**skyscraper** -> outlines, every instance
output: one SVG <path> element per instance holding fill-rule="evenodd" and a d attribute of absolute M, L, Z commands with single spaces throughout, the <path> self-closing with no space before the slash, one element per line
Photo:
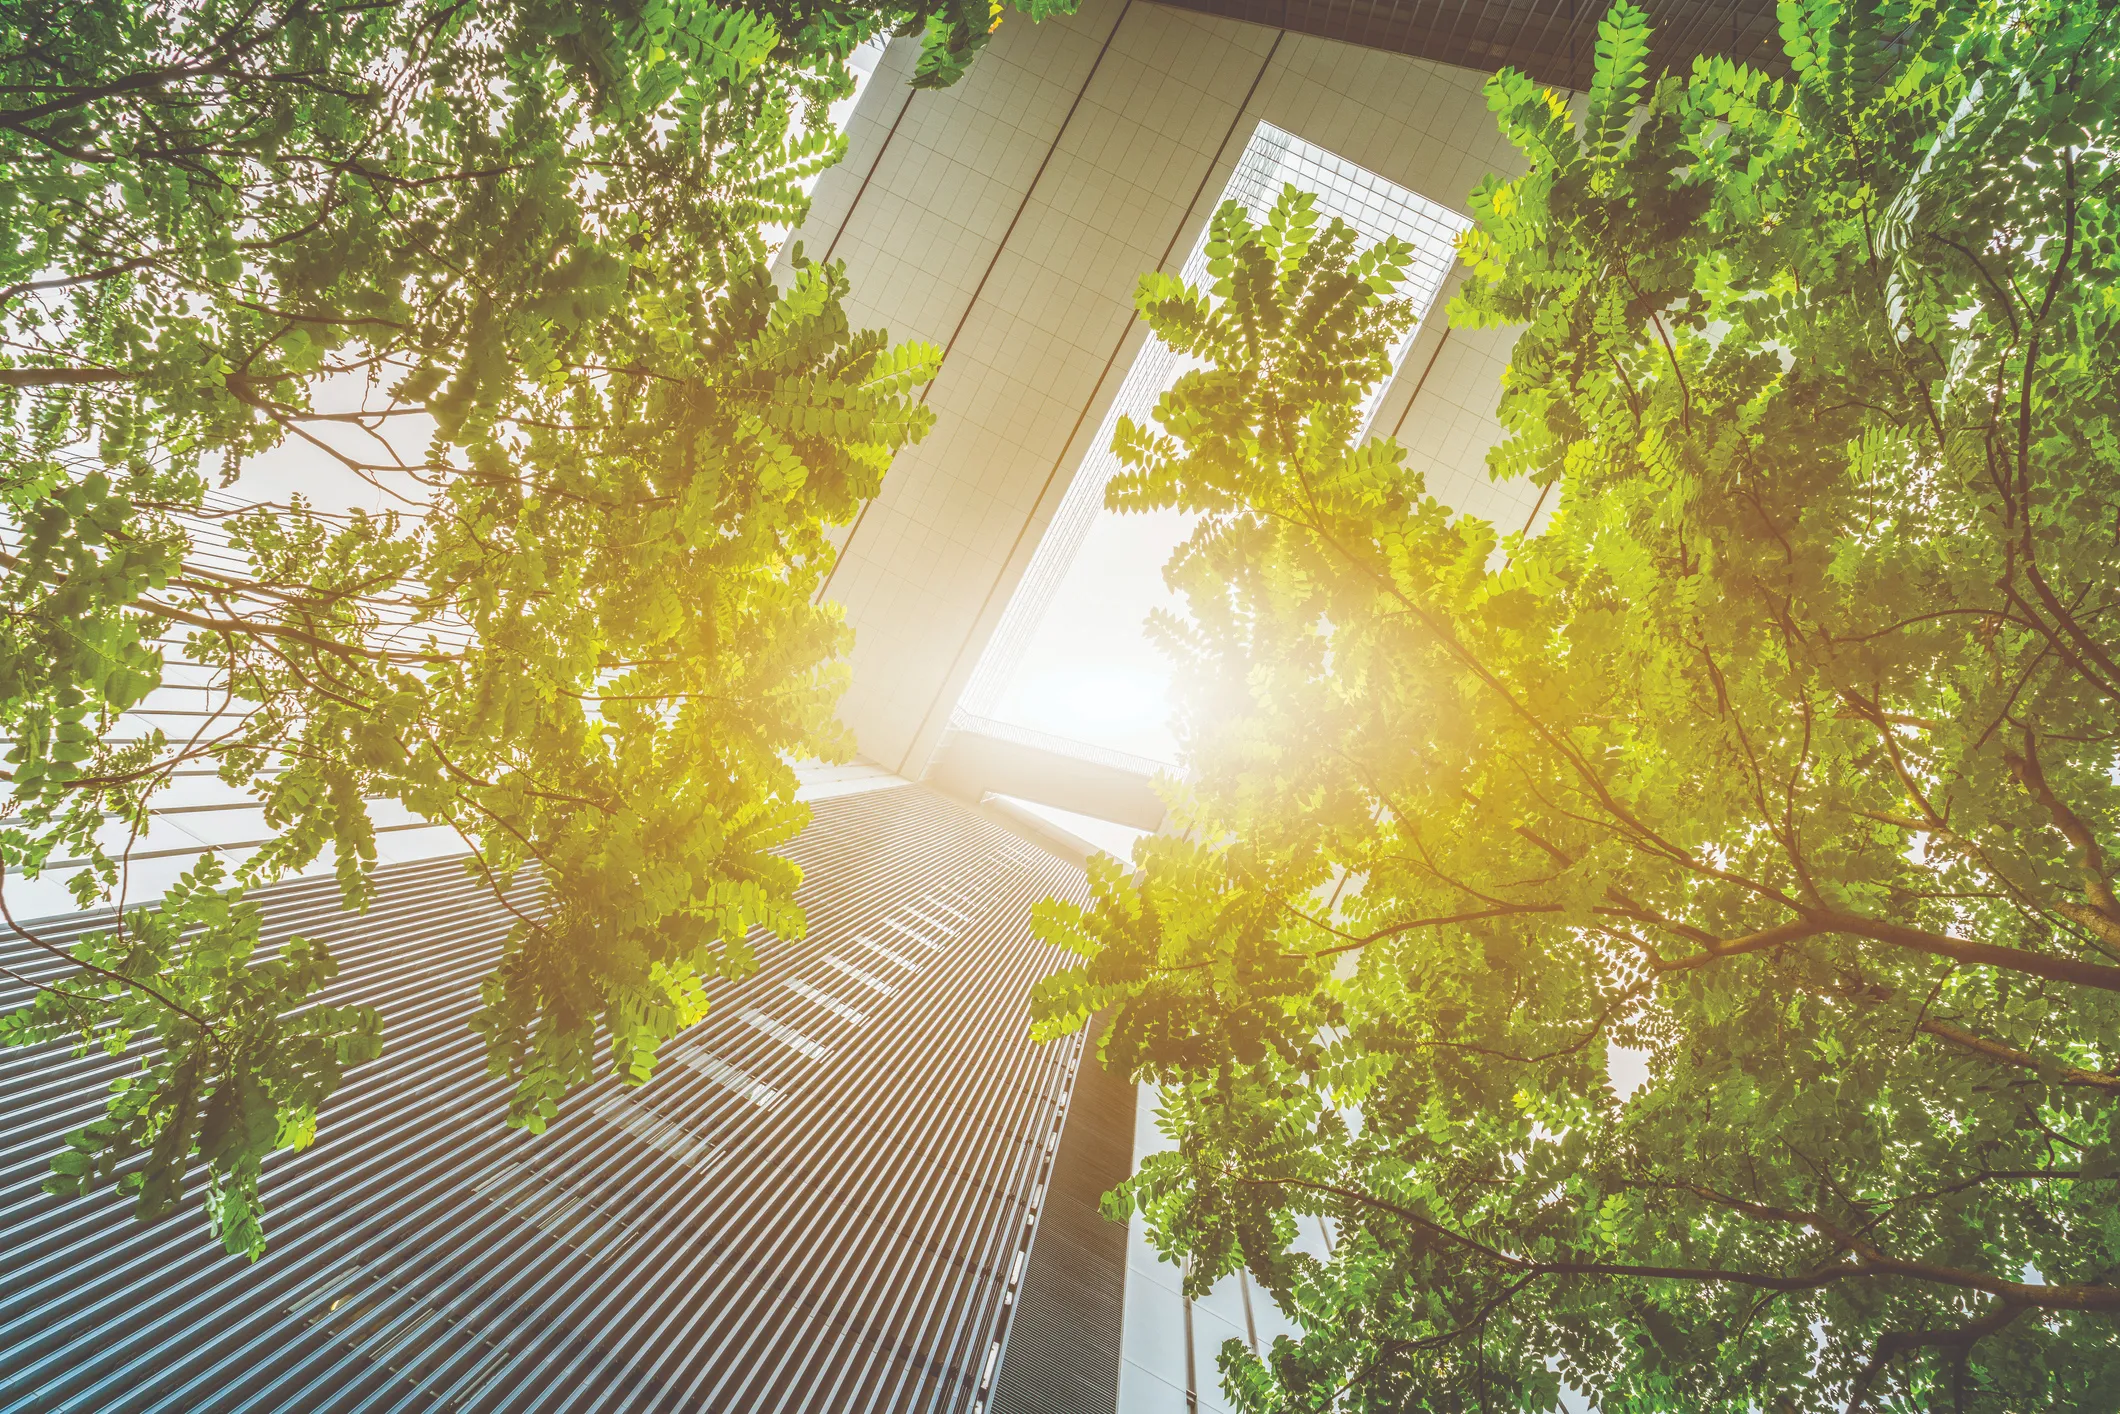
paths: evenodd
<path fill-rule="evenodd" d="M 806 939 L 761 938 L 757 974 L 716 988 L 711 1016 L 670 1047 L 647 1087 L 590 1086 L 543 1138 L 501 1128 L 503 1083 L 483 1078 L 477 1040 L 465 1025 L 508 918 L 450 859 L 391 868 L 368 916 L 341 914 L 329 880 L 291 882 L 264 893 L 272 936 L 298 931 L 327 940 L 345 965 L 332 999 L 378 1004 L 388 1021 L 386 1058 L 357 1072 L 324 1117 L 329 1140 L 267 1170 L 273 1248 L 257 1266 L 222 1254 L 200 1229 L 196 1208 L 150 1228 L 105 1197 L 62 1205 L 37 1193 L 36 1176 L 65 1131 L 89 1120 L 130 1057 L 63 1058 L 63 1047 L 0 1053 L 4 1109 L 0 1409 L 973 1409 L 991 1387 L 1081 1060 L 1080 1045 L 1034 1046 L 1022 1022 L 1026 987 L 1058 960 L 1022 926 L 1036 898 L 1080 891 L 1080 872 L 927 788 L 874 780 L 871 788 L 816 801 L 816 822 L 789 851 L 805 870 Z M 34 978 L 54 967 L 18 940 L 5 965 Z"/>
<path fill-rule="evenodd" d="M 271 930 L 329 937 L 346 968 L 335 994 L 383 1009 L 390 1050 L 347 1083 L 317 1148 L 267 1166 L 271 1252 L 255 1267 L 221 1255 L 185 1215 L 141 1229 L 108 1194 L 60 1203 L 36 1191 L 47 1156 L 130 1060 L 49 1049 L 0 1054 L 0 1409 L 1147 1411 L 1218 1407 L 1213 1354 L 1224 1338 L 1269 1342 L 1280 1318 L 1238 1280 L 1195 1304 L 1140 1240 L 1095 1215 L 1095 1200 L 1155 1138 L 1149 1098 L 1086 1062 L 1080 1039 L 1040 1048 L 1025 1035 L 1028 986 L 1063 961 L 1028 934 L 1030 904 L 1083 886 L 1051 828 L 991 797 L 1015 797 L 1144 830 L 1162 818 L 1147 759 L 1047 722 L 996 719 L 1096 518 L 1110 424 L 1165 380 L 1129 300 L 1142 271 L 1183 272 L 1223 194 L 1258 208 L 1291 179 L 1374 238 L 1400 233 L 1422 251 L 1424 317 L 1371 410 L 1445 501 L 1512 527 L 1533 525 L 1544 507 L 1530 488 L 1485 479 L 1506 331 L 1449 331 L 1437 315 L 1458 279 L 1446 249 L 1474 181 L 1513 160 L 1479 94 L 1485 69 L 1510 61 L 1561 87 L 1582 87 L 1598 7 L 1566 0 L 1295 6 L 1239 0 L 1088 0 L 1078 15 L 1034 25 L 1011 15 L 961 85 L 938 93 L 910 90 L 911 46 L 893 45 L 855 108 L 848 160 L 825 175 L 794 250 L 848 263 L 853 320 L 945 346 L 934 436 L 906 453 L 848 538 L 831 586 L 859 634 L 846 717 L 876 768 L 815 779 L 816 822 L 789 850 L 806 870 L 807 939 L 759 938 L 759 973 L 715 988 L 711 1015 L 669 1048 L 648 1087 L 589 1086 L 542 1139 L 508 1131 L 465 1020 L 508 918 L 447 856 L 450 840 L 400 820 L 375 910 L 344 916 L 328 879 L 291 880 L 266 895 Z M 1771 6 L 1674 0 L 1655 8 L 1668 58 L 1708 46 L 1746 53 L 1771 31 Z M 142 856 L 170 869 L 207 844 L 240 853 L 258 832 L 253 806 L 178 797 Z M 41 981 L 44 961 L 2 941 L 0 962 Z M 93 922 L 66 917 L 38 929 L 61 940 Z"/>

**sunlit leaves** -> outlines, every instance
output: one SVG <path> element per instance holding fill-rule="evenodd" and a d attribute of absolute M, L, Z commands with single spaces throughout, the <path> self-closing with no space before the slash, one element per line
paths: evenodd
<path fill-rule="evenodd" d="M 72 1037 L 77 1045 L 142 1056 L 142 1070 L 115 1081 L 105 1117 L 68 1136 L 68 1147 L 53 1159 L 47 1192 L 72 1196 L 108 1180 L 132 1196 L 141 1218 L 164 1217 L 178 1205 L 194 1150 L 206 1168 L 210 1222 L 231 1251 L 256 1257 L 265 1245 L 256 1202 L 261 1161 L 276 1148 L 303 1148 L 314 1135 L 316 1111 L 348 1068 L 374 1058 L 381 1048 L 380 1022 L 372 1008 L 301 1005 L 338 972 L 324 947 L 297 936 L 259 954 L 259 912 L 226 887 L 225 870 L 208 854 L 153 908 L 133 909 L 108 931 L 93 933 L 69 950 L 83 969 L 0 1021 L 0 1040 L 14 1045 Z"/>
<path fill-rule="evenodd" d="M 2060 2 L 2004 11 L 1966 4 L 1784 5 L 1793 83 L 1710 58 L 1643 87 L 1647 30 L 1628 6 L 1605 17 L 1583 133 L 1558 97 L 1505 73 L 1487 95 L 1527 174 L 1480 185 L 1455 319 L 1517 329 L 1490 470 L 1550 487 L 1550 529 L 1525 539 L 1436 505 L 1388 442 L 1350 446 L 1371 356 L 1399 327 L 1382 304 L 1304 324 L 1298 313 L 1358 264 L 1325 233 L 1285 272 L 1297 212 L 1258 230 L 1225 212 L 1211 229 L 1209 290 L 1144 279 L 1139 306 L 1159 336 L 1206 361 L 1158 405 L 1154 428 L 1120 427 L 1115 508 L 1182 507 L 1201 519 L 1166 571 L 1192 613 L 1170 624 L 1191 789 L 1175 812 L 1188 837 L 1143 843 L 1132 873 L 1100 871 L 1088 909 L 1049 908 L 1042 926 L 1086 961 L 1039 993 L 1047 1033 L 1109 1014 L 1106 1059 L 1162 1086 L 1172 1148 L 1119 1193 L 1197 1290 L 1242 1263 L 1300 1324 L 1301 1340 L 1223 1351 L 1224 1388 L 1246 1409 L 1551 1409 L 1561 1378 L 1606 1411 L 2102 1408 L 2120 1394 L 2120 1273 L 2109 1240 L 2120 1051 L 2120 743 L 2113 607 L 2120 592 L 2120 357 L 2110 227 L 2120 186 L 2120 33 L 2110 7 Z"/>
<path fill-rule="evenodd" d="M 231 871 L 210 860 L 165 899 L 67 950 L 79 968 L 4 1023 L 5 1039 L 131 1045 L 142 1066 L 54 1163 L 56 1193 L 115 1179 L 151 1218 L 171 1210 L 203 1167 L 208 1221 L 231 1251 L 262 1250 L 257 1181 L 266 1154 L 308 1143 L 343 1071 L 377 1053 L 377 1014 L 316 1004 L 336 965 L 299 939 L 264 948 L 240 890 L 330 858 L 348 904 L 365 905 L 379 855 L 374 801 L 460 833 L 513 926 L 479 1020 L 494 1071 L 516 1081 L 511 1119 L 540 1128 L 599 1063 L 644 1082 L 660 1043 L 702 1014 L 705 978 L 746 972 L 754 930 L 800 935 L 796 870 L 776 852 L 806 821 L 789 762 L 851 749 L 834 713 L 848 635 L 835 609 L 812 602 L 844 524 L 932 419 L 917 398 L 940 353 L 849 327 L 844 272 L 797 258 L 786 290 L 766 272 L 765 226 L 800 222 L 805 181 L 845 150 L 824 109 L 851 88 L 851 48 L 931 10 L 870 4 L 740 9 L 676 0 L 625 6 L 56 6 L 28 0 L 0 9 L 11 42 L 0 176 L 0 315 L 10 334 L 0 392 L 0 716 L 10 740 L 0 860 L 15 878 L 71 857 L 82 904 L 110 895 L 174 772 L 206 770 L 261 805 L 268 838 Z M 204 674 L 207 727 L 189 739 L 133 717 L 175 659 Z M 254 458 L 298 447 L 339 479 L 261 484 Z M 386 512 L 344 510 L 374 488 Z"/>
<path fill-rule="evenodd" d="M 1599 21 L 1591 87 L 1589 91 L 1584 145 L 1592 158 L 1609 158 L 1618 151 L 1625 131 L 1633 120 L 1646 76 L 1649 30 L 1646 13 L 1623 0 L 1611 7 Z"/>
<path fill-rule="evenodd" d="M 912 84 L 917 88 L 944 88 L 958 81 L 1003 19 L 1001 0 L 942 0 L 924 11 L 926 18 L 920 29 L 921 46 Z M 1025 12 L 1033 19 L 1072 12 L 1075 6 L 1067 0 L 1031 0 Z"/>

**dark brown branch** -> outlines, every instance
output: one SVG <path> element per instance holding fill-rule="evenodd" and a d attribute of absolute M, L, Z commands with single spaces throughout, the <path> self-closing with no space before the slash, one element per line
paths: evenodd
<path fill-rule="evenodd" d="M 286 626 L 263 621 L 217 619 L 153 600 L 141 600 L 137 606 L 145 612 L 196 628 L 243 637 L 283 638 L 344 657 L 387 663 L 425 664 L 461 661 L 464 655 L 423 652 L 403 652 L 371 649 L 309 634 Z"/>
<path fill-rule="evenodd" d="M 20 282 L 0 289 L 0 305 L 23 294 L 41 290 L 63 288 L 100 281 L 153 264 L 157 256 L 143 255 L 80 274 Z"/>
<path fill-rule="evenodd" d="M 1555 1275 L 1611 1276 L 1694 1281 L 1709 1284 L 1729 1283 L 1776 1291 L 1809 1291 L 1848 1277 L 1874 1274 L 1868 1267 L 1838 1263 L 1794 1276 L 1700 1268 L 1597 1262 L 1539 1261 L 1504 1252 L 1440 1224 L 1412 1210 L 1362 1192 L 1337 1185 L 1292 1178 L 1266 1178 L 1232 1175 L 1233 1181 L 1251 1186 L 1294 1187 L 1336 1196 L 1358 1204 L 1380 1210 L 1519 1273 L 1536 1276 Z"/>
<path fill-rule="evenodd" d="M 1960 1328 L 1888 1333 L 1881 1337 L 1871 1359 L 1855 1380 L 1846 1414 L 1859 1414 L 1875 1382 L 1894 1357 L 1911 1350 L 1933 1346 L 1966 1348 L 1984 1336 L 1997 1332 L 2016 1320 L 2029 1307 L 2005 1300 L 1986 1315 Z"/>
<path fill-rule="evenodd" d="M 1759 1219 L 1806 1228 L 1860 1259 L 1868 1274 L 1898 1277 L 1981 1292 L 2024 1305 L 2057 1310 L 2120 1311 L 2120 1287 L 2082 1284 L 2034 1284 L 2007 1280 L 1969 1269 L 1894 1257 L 1860 1235 L 1815 1212 L 1790 1210 L 1746 1200 L 1688 1183 L 1655 1183 L 1646 1185 L 1689 1192 L 1709 1202 Z"/>
<path fill-rule="evenodd" d="M 2065 1065 L 2043 1059 L 2011 1046 L 1985 1038 L 1938 1020 L 1926 1019 L 1917 1028 L 1923 1032 L 2001 1064 L 2032 1070 L 2061 1084 L 2092 1087 L 2111 1093 L 2120 1093 L 2120 1076 Z"/>
<path fill-rule="evenodd" d="M 1684 971 L 1726 958 L 1744 955 L 1812 937 L 1830 930 L 1809 919 L 1800 919 L 1727 940 L 1700 937 L 1697 930 L 1678 928 L 1681 932 L 1695 936 L 1702 943 L 1703 951 L 1685 958 L 1666 960 L 1652 954 L 1651 966 L 1660 971 Z M 1666 922 L 1653 916 L 1636 915 L 1650 922 Z"/>
<path fill-rule="evenodd" d="M 32 368 L 0 368 L 0 388 L 19 388 L 116 384 L 136 381 L 146 376 L 145 371 L 76 367 L 54 368 Z"/>
<path fill-rule="evenodd" d="M 181 63 L 135 73 L 109 83 L 63 90 L 59 96 L 19 109 L 0 111 L 0 127 L 28 133 L 26 124 L 57 113 L 74 109 L 108 98 L 140 93 L 177 81 L 226 72 L 236 54 L 231 51 L 207 63 Z"/>
<path fill-rule="evenodd" d="M 25 929 L 14 918 L 4 898 L 5 863 L 0 863 L 0 917 L 14 933 L 38 949 L 77 967 L 84 972 L 141 993 L 200 1027 L 203 1033 L 218 1046 L 224 1041 L 221 1032 L 211 1021 L 147 983 L 81 959 L 69 951 Z"/>
<path fill-rule="evenodd" d="M 2111 991 L 2120 991 L 2120 967 L 2100 965 L 2013 948 L 1973 942 L 1886 921 L 1832 912 L 1814 912 L 1808 916 L 1818 932 L 1835 932 L 1972 965 L 1995 967 L 2046 979 Z"/>
<path fill-rule="evenodd" d="M 2088 900 L 2111 927 L 2098 929 L 2101 935 L 2120 934 L 2120 900 L 2116 900 L 2112 885 L 2111 872 L 2100 843 L 2090 826 L 2059 797 L 2049 783 L 2038 754 L 2036 735 L 2028 726 L 2024 731 L 2022 752 L 2004 751 L 2004 759 L 2029 794 L 2039 803 L 2078 856 L 2078 868 Z"/>
<path fill-rule="evenodd" d="M 1278 897 L 1277 902 L 1301 920 L 1347 941 L 1339 945 L 1305 952 L 1282 954 L 1293 959 L 1319 958 L 1358 949 L 1399 934 L 1421 928 L 1441 926 L 1500 917 L 1554 913 L 1560 911 L 1560 906 L 1543 904 L 1507 905 L 1461 913 L 1415 919 L 1387 926 L 1364 935 L 1355 935 L 1315 918 Z"/>

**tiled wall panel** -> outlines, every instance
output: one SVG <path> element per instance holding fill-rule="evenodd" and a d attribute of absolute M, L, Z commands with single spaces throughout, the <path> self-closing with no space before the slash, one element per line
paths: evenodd
<path fill-rule="evenodd" d="M 890 767 L 917 775 L 1140 341 L 1130 296 L 1141 271 L 1181 263 L 1256 121 L 1271 122 L 1459 210 L 1475 181 L 1515 157 L 1496 133 L 1474 72 L 1129 0 L 1088 0 L 1076 16 L 1033 25 L 1012 14 L 958 88 L 908 96 L 909 43 L 894 44 L 852 122 L 850 160 L 825 176 L 801 240 L 848 262 L 854 319 L 949 346 L 948 362 L 928 397 L 939 424 L 926 442 L 901 454 L 881 495 L 854 529 L 828 594 L 845 605 L 857 635 L 854 684 L 843 709 L 866 753 Z M 1531 498 L 1487 484 L 1481 459 L 1496 435 L 1492 413 L 1507 333 L 1454 334 L 1431 361 L 1419 348 L 1407 367 L 1431 375 L 1410 407 L 1397 387 L 1384 412 L 1434 491 L 1466 509 L 1520 526 Z"/>

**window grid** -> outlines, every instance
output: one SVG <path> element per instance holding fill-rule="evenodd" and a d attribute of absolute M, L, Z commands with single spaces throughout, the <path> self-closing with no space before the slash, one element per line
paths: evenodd
<path fill-rule="evenodd" d="M 1255 223 L 1263 222 L 1286 184 L 1314 193 L 1321 226 L 1337 216 L 1356 229 L 1362 250 L 1390 235 L 1406 241 L 1414 251 L 1404 292 L 1414 305 L 1415 319 L 1391 354 L 1392 371 L 1367 396 L 1358 437 L 1364 434 L 1455 260 L 1455 239 L 1470 223 L 1463 216 L 1327 150 L 1264 121 L 1258 124 L 1217 203 L 1238 200 Z M 1121 468 L 1110 447 L 1121 416 L 1147 426 L 1157 401 L 1196 360 L 1183 359 L 1152 333 L 1129 369 L 952 716 L 954 725 L 989 716 L 1002 700 L 1028 646 L 1103 507 L 1106 484 Z M 1207 282 L 1205 229 L 1181 269 L 1180 279 L 1195 287 Z"/>

